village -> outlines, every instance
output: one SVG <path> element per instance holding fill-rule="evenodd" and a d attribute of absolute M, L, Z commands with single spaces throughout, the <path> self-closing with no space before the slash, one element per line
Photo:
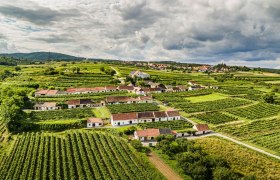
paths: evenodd
<path fill-rule="evenodd" d="M 62 106 L 55 102 L 39 102 L 34 105 L 34 110 L 39 111 L 50 111 L 63 109 L 86 108 L 95 108 L 109 105 L 124 104 L 128 104 L 157 103 L 153 98 L 153 93 L 167 93 L 199 90 L 208 88 L 215 89 L 219 88 L 216 86 L 203 86 L 193 81 L 189 81 L 187 85 L 180 85 L 176 86 L 166 85 L 148 80 L 151 75 L 138 70 L 130 72 L 130 77 L 135 78 L 144 79 L 145 87 L 135 86 L 131 84 L 127 85 L 111 86 L 84 88 L 68 88 L 64 91 L 48 89 L 43 89 L 39 90 L 34 93 L 34 97 L 51 97 L 56 96 L 79 95 L 95 93 L 117 92 L 124 91 L 128 93 L 135 94 L 136 97 L 124 96 L 109 96 L 99 102 L 95 102 L 90 99 L 77 99 L 69 100 Z M 180 115 L 179 111 L 173 109 L 169 109 L 165 111 L 158 111 L 136 112 L 111 114 L 109 121 L 109 124 L 113 127 L 129 126 L 143 123 L 156 122 L 180 120 L 184 121 Z M 207 124 L 194 124 L 193 131 L 183 132 L 178 133 L 175 131 L 168 128 L 164 130 L 160 129 L 146 129 L 135 131 L 134 138 L 140 140 L 145 145 L 155 145 L 157 137 L 164 134 L 174 135 L 174 137 L 187 137 L 195 135 L 207 134 L 211 132 Z M 86 128 L 102 128 L 106 127 L 103 118 L 87 117 Z"/>

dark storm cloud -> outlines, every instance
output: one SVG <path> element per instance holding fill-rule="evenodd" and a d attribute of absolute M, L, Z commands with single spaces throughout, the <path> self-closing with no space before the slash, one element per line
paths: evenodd
<path fill-rule="evenodd" d="M 45 7 L 36 7 L 33 9 L 29 9 L 13 6 L 0 6 L 0 13 L 6 16 L 15 18 L 30 22 L 39 25 L 50 24 L 54 22 L 65 20 L 65 19 L 71 17 L 76 16 L 80 13 L 75 10 L 62 10 L 58 11 Z"/>

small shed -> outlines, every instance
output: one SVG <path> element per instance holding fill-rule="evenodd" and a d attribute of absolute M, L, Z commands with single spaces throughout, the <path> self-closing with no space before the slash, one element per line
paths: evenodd
<path fill-rule="evenodd" d="M 194 129 L 197 131 L 196 134 L 197 135 L 205 134 L 211 132 L 211 131 L 208 126 L 207 124 L 197 124 L 193 126 L 193 130 Z"/>

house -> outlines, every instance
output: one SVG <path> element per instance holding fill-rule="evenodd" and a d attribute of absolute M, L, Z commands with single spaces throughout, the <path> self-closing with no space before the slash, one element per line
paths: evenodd
<path fill-rule="evenodd" d="M 165 92 L 173 92 L 173 86 L 169 85 L 165 85 Z"/>
<path fill-rule="evenodd" d="M 190 81 L 187 83 L 191 86 L 197 85 L 198 84 L 194 81 Z"/>
<path fill-rule="evenodd" d="M 108 92 L 114 92 L 118 90 L 119 89 L 115 86 L 105 86 L 105 91 Z"/>
<path fill-rule="evenodd" d="M 161 135 L 172 135 L 176 136 L 177 132 L 175 131 L 170 130 L 172 129 L 166 128 L 153 129 L 155 128 L 152 129 L 138 130 L 134 132 L 134 139 L 135 139 L 139 140 L 143 142 L 148 141 L 156 141 L 156 138 Z"/>
<path fill-rule="evenodd" d="M 59 107 L 58 107 L 56 102 L 45 102 L 43 103 L 39 103 L 35 104 L 34 109 L 36 110 L 40 110 L 44 111 L 49 110 L 56 110 L 61 108 Z"/>
<path fill-rule="evenodd" d="M 35 97 L 40 96 L 54 96 L 59 94 L 59 91 L 57 90 L 40 90 L 35 92 Z"/>
<path fill-rule="evenodd" d="M 140 96 L 139 98 L 138 96 L 138 101 L 136 102 L 141 103 L 153 103 L 153 98 L 150 96 Z"/>
<path fill-rule="evenodd" d="M 93 104 L 92 100 L 88 99 L 81 99 L 77 100 L 71 100 L 67 101 L 67 104 L 69 109 L 76 108 L 92 107 L 94 107 L 94 102 Z"/>
<path fill-rule="evenodd" d="M 204 89 L 206 88 L 200 85 L 192 85 L 194 86 L 190 86 L 188 89 L 188 91 L 197 90 Z"/>
<path fill-rule="evenodd" d="M 174 90 L 171 92 L 180 92 L 180 88 L 178 87 L 173 87 L 172 89 Z"/>
<path fill-rule="evenodd" d="M 88 118 L 87 121 L 87 128 L 99 127 L 104 125 L 103 121 L 101 121 L 103 120 L 99 118 L 95 118 L 91 117 L 92 118 Z"/>
<path fill-rule="evenodd" d="M 137 100 L 139 99 L 135 98 L 134 98 L 126 96 L 110 96 L 106 98 L 106 104 L 110 105 L 115 104 L 128 104 L 137 103 Z"/>
<path fill-rule="evenodd" d="M 189 89 L 185 86 L 183 85 L 179 85 L 176 87 L 178 87 L 180 91 L 187 91 Z"/>
<path fill-rule="evenodd" d="M 66 93 L 67 94 L 82 94 L 95 93 L 106 92 L 106 88 L 104 87 L 95 87 L 93 88 L 67 88 Z"/>
<path fill-rule="evenodd" d="M 129 76 L 133 78 L 135 77 L 143 79 L 150 78 L 150 75 L 144 72 L 138 71 L 139 70 L 135 71 L 132 71 Z"/>
<path fill-rule="evenodd" d="M 112 114 L 111 119 L 111 124 L 114 126 L 129 125 L 131 124 L 146 123 L 152 122 L 165 121 L 180 120 L 181 118 L 181 117 L 178 111 L 172 110 L 170 111 L 162 111 L 142 112 L 124 113 L 116 114 Z"/>
<path fill-rule="evenodd" d="M 134 91 L 134 86 L 132 86 L 120 85 L 122 86 L 118 86 L 118 90 L 121 91 L 126 91 L 130 93 L 133 93 Z"/>
<path fill-rule="evenodd" d="M 134 89 L 134 93 L 138 95 L 145 95 L 144 89 L 139 87 L 135 87 Z"/>
<path fill-rule="evenodd" d="M 114 126 L 128 125 L 133 124 L 137 124 L 138 122 L 138 114 L 135 112 L 130 112 L 132 113 L 128 113 L 112 114 L 111 117 L 111 124 Z"/>
<path fill-rule="evenodd" d="M 197 124 L 193 126 L 193 130 L 194 128 L 197 132 L 194 134 L 199 135 L 209 133 L 212 131 L 210 130 L 207 124 Z"/>
<path fill-rule="evenodd" d="M 143 88 L 141 89 L 142 93 L 146 94 L 157 93 L 162 93 L 162 89 L 160 88 Z"/>

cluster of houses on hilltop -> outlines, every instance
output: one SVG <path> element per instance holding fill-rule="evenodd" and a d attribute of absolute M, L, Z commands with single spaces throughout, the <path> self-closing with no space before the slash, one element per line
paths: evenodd
<path fill-rule="evenodd" d="M 181 117 L 178 111 L 172 111 L 162 111 L 142 112 L 134 112 L 126 113 L 112 114 L 111 117 L 111 124 L 114 126 L 119 126 L 135 124 L 141 123 L 154 122 L 165 121 L 176 120 L 180 120 L 181 118 Z"/>

